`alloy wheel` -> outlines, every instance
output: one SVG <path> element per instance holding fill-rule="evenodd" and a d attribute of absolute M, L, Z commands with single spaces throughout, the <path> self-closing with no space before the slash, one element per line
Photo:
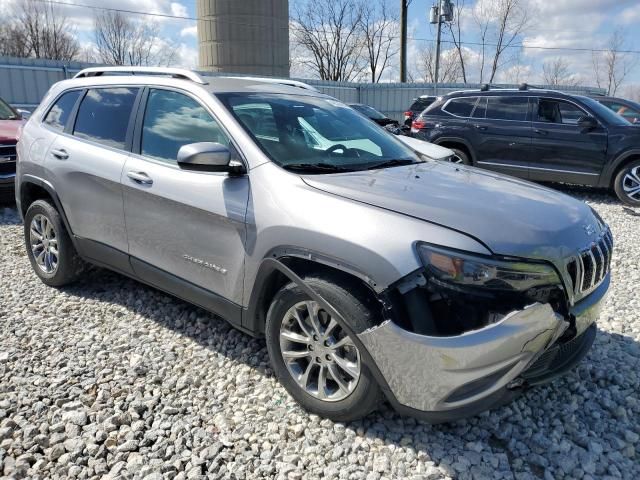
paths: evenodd
<path fill-rule="evenodd" d="M 47 274 L 53 274 L 57 270 L 59 261 L 58 240 L 53 224 L 44 214 L 38 214 L 33 217 L 30 226 L 30 246 L 36 264 L 41 271 Z"/>
<path fill-rule="evenodd" d="M 635 201 L 640 201 L 640 166 L 636 166 L 628 171 L 625 175 L 622 180 L 622 186 L 625 193 L 629 198 Z"/>
<path fill-rule="evenodd" d="M 334 318 L 314 301 L 303 301 L 291 307 L 284 316 L 280 328 L 280 348 L 285 365 L 293 378 L 306 393 L 320 400 L 333 402 L 342 400 L 349 396 L 357 386 L 361 373 L 361 360 L 359 351 L 347 333 Z"/>

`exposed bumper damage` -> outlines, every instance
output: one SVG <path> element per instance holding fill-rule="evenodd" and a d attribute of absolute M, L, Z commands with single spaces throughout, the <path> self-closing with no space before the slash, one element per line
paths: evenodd
<path fill-rule="evenodd" d="M 528 385 L 527 372 L 531 384 L 542 383 L 551 379 L 575 365 L 588 351 L 595 337 L 595 322 L 608 286 L 595 293 L 586 305 L 575 310 L 575 324 L 554 312 L 550 305 L 538 303 L 508 314 L 498 322 L 477 330 L 450 337 L 427 336 L 407 331 L 389 320 L 357 335 L 370 354 L 400 406 L 419 411 L 442 413 L 435 421 L 444 421 L 471 415 L 501 402 L 508 390 Z M 572 324 L 579 327 L 571 340 L 565 344 L 557 341 Z"/>

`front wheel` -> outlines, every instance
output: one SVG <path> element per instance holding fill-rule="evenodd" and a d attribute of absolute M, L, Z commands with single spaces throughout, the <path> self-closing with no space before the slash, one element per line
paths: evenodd
<path fill-rule="evenodd" d="M 331 304 L 350 325 L 350 329 L 346 328 L 339 319 L 334 318 L 295 284 L 291 283 L 282 288 L 276 295 L 267 314 L 266 341 L 272 365 L 279 380 L 295 400 L 309 411 L 336 421 L 352 421 L 363 417 L 375 409 L 381 400 L 381 392 L 358 346 L 349 330 L 361 331 L 372 326 L 375 315 L 366 302 L 335 283 L 319 278 L 309 278 L 304 281 Z"/>
<path fill-rule="evenodd" d="M 614 189 L 617 196 L 623 203 L 635 207 L 640 207 L 640 160 L 635 160 L 621 169 L 616 176 L 614 183 Z"/>

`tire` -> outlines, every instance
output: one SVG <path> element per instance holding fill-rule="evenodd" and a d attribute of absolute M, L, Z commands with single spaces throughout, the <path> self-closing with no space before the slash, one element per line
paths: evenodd
<path fill-rule="evenodd" d="M 457 163 L 467 165 L 471 165 L 471 161 L 468 154 L 465 151 L 455 147 L 446 147 L 448 148 L 454 152 L 454 156 L 459 158 L 460 161 L 453 161 L 452 159 L 452 163 Z"/>
<path fill-rule="evenodd" d="M 614 189 L 617 196 L 621 201 L 627 205 L 634 207 L 640 207 L 640 158 L 639 160 L 635 160 L 623 167 L 617 174 L 614 181 Z"/>
<path fill-rule="evenodd" d="M 78 255 L 75 249 L 58 212 L 50 203 L 44 200 L 37 200 L 29 206 L 25 216 L 24 225 L 24 237 L 28 256 L 34 271 L 46 286 L 61 287 L 75 281 L 83 271 L 85 265 Z"/>
<path fill-rule="evenodd" d="M 375 325 L 376 316 L 371 305 L 362 297 L 341 286 L 326 279 L 315 277 L 307 277 L 304 282 L 332 305 L 348 323 L 348 330 L 337 321 L 324 342 L 312 342 L 311 347 L 307 344 L 286 340 L 293 333 L 305 338 L 303 324 L 309 334 L 306 338 L 312 340 L 313 329 L 310 322 L 309 309 L 306 303 L 311 301 L 307 294 L 294 283 L 287 284 L 275 296 L 268 311 L 265 330 L 267 347 L 272 366 L 280 382 L 294 399 L 308 411 L 336 421 L 351 421 L 360 419 L 376 409 L 382 400 L 382 394 L 380 389 L 351 335 L 347 330 L 360 332 Z M 332 323 L 327 313 L 321 309 L 317 313 L 320 325 L 326 329 Z M 303 377 L 308 371 L 308 382 L 304 388 L 294 376 Z M 325 373 L 327 388 L 319 389 L 322 369 Z M 301 325 L 290 312 L 295 308 L 302 320 Z M 334 350 L 326 347 L 337 343 L 347 345 Z M 292 354 L 300 354 L 300 358 L 291 358 Z M 359 373 L 357 379 L 353 376 L 356 369 Z M 342 384 L 336 383 L 335 378 L 340 379 Z M 347 369 L 343 370 L 341 365 L 347 365 Z"/>

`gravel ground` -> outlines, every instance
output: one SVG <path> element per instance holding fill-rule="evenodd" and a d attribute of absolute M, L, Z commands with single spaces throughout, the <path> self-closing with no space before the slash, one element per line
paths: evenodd
<path fill-rule="evenodd" d="M 432 426 L 394 413 L 388 406 L 359 423 L 339 424 L 310 415 L 297 406 L 273 377 L 264 342 L 248 337 L 203 311 L 123 277 L 96 268 L 78 285 L 60 290 L 45 287 L 32 272 L 23 248 L 21 228 L 15 209 L 0 207 L 0 475 L 39 478 L 221 478 L 335 478 L 346 479 L 415 478 L 637 478 L 640 473 L 640 303 L 637 286 L 640 282 L 640 217 L 628 213 L 609 195 L 578 188 L 569 192 L 593 205 L 611 226 L 616 240 L 613 287 L 599 322 L 599 334 L 592 352 L 574 372 L 548 386 L 535 388 L 510 405 L 455 424 Z"/>

